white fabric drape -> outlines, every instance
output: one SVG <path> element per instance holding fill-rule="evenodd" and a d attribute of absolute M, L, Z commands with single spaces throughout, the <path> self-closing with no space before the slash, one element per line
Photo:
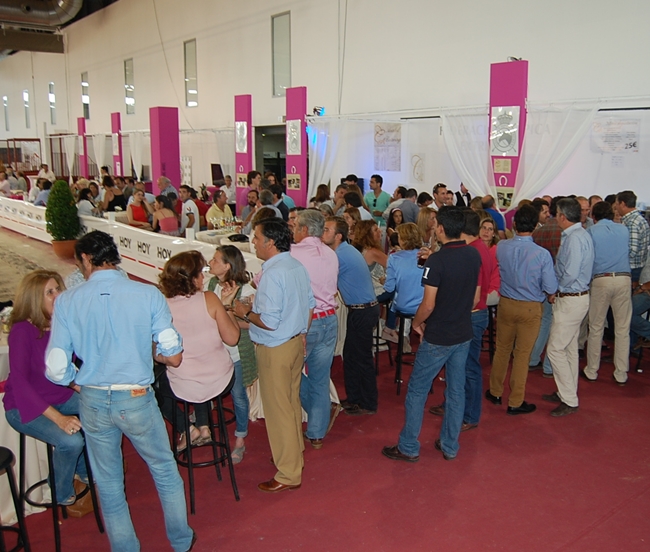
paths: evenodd
<path fill-rule="evenodd" d="M 142 174 L 143 160 L 143 154 L 144 132 L 134 132 L 129 134 L 129 141 L 131 157 L 131 161 L 135 170 L 137 180 L 140 180 Z"/>
<path fill-rule="evenodd" d="M 337 156 L 342 135 L 348 122 L 344 119 L 321 120 L 317 118 L 307 118 L 307 129 L 309 156 L 309 176 L 307 201 L 314 196 L 318 185 L 330 182 L 335 161 Z"/>
<path fill-rule="evenodd" d="M 215 130 L 217 148 L 219 159 L 224 175 L 231 175 L 235 181 L 236 180 L 234 172 L 235 172 L 235 133 L 234 129 L 226 129 L 224 130 Z"/>
<path fill-rule="evenodd" d="M 77 150 L 77 146 L 79 139 L 79 135 L 65 135 L 63 139 L 66 156 L 66 160 L 69 173 L 69 181 L 71 185 L 73 182 L 73 169 L 75 161 L 75 155 Z"/>
<path fill-rule="evenodd" d="M 106 145 L 106 138 L 107 138 L 105 134 L 93 134 L 92 137 L 94 161 L 97 166 L 98 174 L 101 167 L 106 165 L 105 159 Z"/>
<path fill-rule="evenodd" d="M 591 127 L 598 110 L 598 104 L 588 105 L 540 106 L 529 104 L 527 112 L 527 124 L 515 184 L 515 190 L 510 209 L 516 208 L 519 201 L 524 198 L 531 199 L 551 183 L 564 167 L 571 156 Z"/>
<path fill-rule="evenodd" d="M 493 178 L 488 146 L 489 128 L 489 120 L 487 108 L 481 108 L 455 113 L 445 113 L 441 115 L 444 141 L 453 166 L 462 181 L 473 196 L 483 196 L 491 193 Z"/>

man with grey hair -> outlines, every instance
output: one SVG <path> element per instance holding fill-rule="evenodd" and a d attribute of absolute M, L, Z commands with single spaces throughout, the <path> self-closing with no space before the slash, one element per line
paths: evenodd
<path fill-rule="evenodd" d="M 542 399 L 559 404 L 550 414 L 557 417 L 577 412 L 578 408 L 577 390 L 579 369 L 578 362 L 578 337 L 581 323 L 589 309 L 589 289 L 594 263 L 594 245 L 590 235 L 581 225 L 581 205 L 576 199 L 564 198 L 557 202 L 557 223 L 562 231 L 561 242 L 556 259 L 555 270 L 558 282 L 558 292 L 553 302 L 549 296 L 549 302 L 553 303 L 553 317 L 547 349 L 547 355 L 551 363 L 558 391 L 548 395 L 543 395 Z"/>
<path fill-rule="evenodd" d="M 179 198 L 179 193 L 172 185 L 170 179 L 164 176 L 160 176 L 157 180 L 157 184 L 161 194 L 167 196 L 173 193 Z"/>
<path fill-rule="evenodd" d="M 323 445 L 323 439 L 332 426 L 341 408 L 339 404 L 331 404 L 329 391 L 330 371 L 336 345 L 338 325 L 336 314 L 337 303 L 335 297 L 337 292 L 339 263 L 336 253 L 321 241 L 326 220 L 320 211 L 313 209 L 299 211 L 293 230 L 294 243 L 291 247 L 291 255 L 303 264 L 309 274 L 313 294 L 316 301 L 311 325 L 306 336 L 306 372 L 302 376 L 300 394 L 302 406 L 308 415 L 308 425 L 304 437 L 311 442 L 314 449 L 320 449 Z"/>
<path fill-rule="evenodd" d="M 262 207 L 268 207 L 272 209 L 276 213 L 276 217 L 283 218 L 281 211 L 274 205 L 274 200 L 273 193 L 269 190 L 264 189 L 259 192 L 259 202 Z"/>

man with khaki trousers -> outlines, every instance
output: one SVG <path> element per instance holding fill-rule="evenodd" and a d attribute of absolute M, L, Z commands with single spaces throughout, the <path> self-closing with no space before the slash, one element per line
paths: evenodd
<path fill-rule="evenodd" d="M 286 222 L 275 218 L 261 220 L 255 226 L 252 242 L 255 246 L 257 256 L 263 261 L 261 277 L 252 307 L 237 300 L 234 305 L 235 314 L 250 324 L 250 339 L 257 344 L 256 353 L 259 374 L 260 392 L 265 415 L 267 432 L 274 462 L 278 471 L 271 480 L 260 483 L 258 487 L 262 492 L 273 493 L 300 488 L 301 484 L 304 445 L 302 431 L 302 416 L 300 396 L 301 375 L 305 352 L 305 337 L 311 321 L 315 304 L 308 273 L 302 264 L 290 255 L 291 233 Z"/>
<path fill-rule="evenodd" d="M 558 392 L 542 396 L 544 400 L 559 404 L 550 414 L 557 417 L 577 412 L 579 405 L 577 393 L 578 379 L 578 336 L 581 323 L 589 309 L 589 288 L 592 276 L 594 260 L 594 248 L 591 236 L 581 225 L 581 207 L 577 199 L 565 198 L 557 202 L 557 224 L 562 229 L 561 242 L 556 259 L 555 273 L 558 279 L 558 292 L 553 304 L 553 319 L 547 349 L 547 354 L 551 363 Z"/>
<path fill-rule="evenodd" d="M 490 389 L 485 392 L 486 399 L 496 404 L 500 404 L 509 362 L 514 348 L 514 356 L 510 382 L 510 392 L 507 411 L 510 415 L 527 414 L 535 411 L 536 406 L 525 401 L 525 392 L 530 356 L 536 341 L 542 317 L 543 309 L 542 305 L 547 295 L 551 302 L 557 289 L 557 280 L 554 272 L 552 257 L 547 250 L 534 243 L 532 236 L 538 222 L 538 212 L 531 206 L 525 205 L 517 210 L 514 219 L 516 234 L 513 239 L 500 242 L 497 248 L 497 255 L 501 276 L 500 301 L 497 313 L 497 324 L 496 347 L 490 379 Z"/>
<path fill-rule="evenodd" d="M 590 293 L 589 317 L 589 332 L 587 348 L 587 365 L 582 376 L 590 382 L 597 379 L 600 362 L 603 331 L 608 309 L 612 308 L 614 319 L 615 341 L 614 360 L 615 370 L 612 378 L 620 385 L 626 385 L 629 366 L 629 358 L 630 326 L 632 314 L 631 277 L 629 254 L 629 230 L 622 224 L 613 223 L 614 213 L 610 203 L 600 201 L 593 206 L 592 215 L 595 222 L 588 230 L 594 244 L 594 259 L 593 276 Z"/>

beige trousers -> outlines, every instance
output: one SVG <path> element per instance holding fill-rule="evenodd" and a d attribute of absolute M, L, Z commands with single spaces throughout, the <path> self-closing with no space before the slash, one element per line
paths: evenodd
<path fill-rule="evenodd" d="M 300 396 L 301 372 L 303 364 L 304 349 L 302 339 L 298 336 L 277 347 L 256 346 L 256 354 L 259 374 L 260 392 L 265 415 L 266 427 L 274 463 L 278 470 L 275 476 L 276 481 L 289 485 L 297 485 L 301 483 L 302 470 L 304 463 L 303 457 L 304 443 L 302 432 L 302 416 Z"/>
<path fill-rule="evenodd" d="M 590 291 L 589 320 L 589 331 L 587 357 L 587 366 L 584 371 L 589 379 L 596 379 L 600 365 L 602 339 L 607 312 L 611 305 L 614 318 L 615 337 L 614 363 L 615 367 L 614 378 L 621 383 L 626 381 L 629 368 L 629 346 L 630 336 L 629 332 L 632 313 L 631 284 L 631 276 L 615 276 L 613 277 L 601 277 L 593 280 Z"/>
<path fill-rule="evenodd" d="M 553 317 L 547 349 L 547 355 L 551 363 L 554 377 L 558 390 L 558 394 L 563 402 L 569 406 L 574 407 L 578 406 L 577 388 L 578 384 L 578 337 L 581 323 L 589 309 L 589 294 L 579 296 L 557 297 L 553 306 Z"/>

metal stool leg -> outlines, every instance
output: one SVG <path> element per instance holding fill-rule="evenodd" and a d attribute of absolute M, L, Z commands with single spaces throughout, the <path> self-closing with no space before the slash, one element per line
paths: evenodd
<path fill-rule="evenodd" d="M 401 390 L 402 378 L 403 345 L 404 341 L 404 335 L 405 318 L 401 315 L 399 325 L 398 346 L 397 344 L 398 349 L 396 355 L 396 369 L 395 380 L 397 384 L 397 395 L 400 395 Z"/>
<path fill-rule="evenodd" d="M 220 432 L 223 436 L 223 447 L 227 458 L 232 487 L 236 500 L 239 502 L 240 498 L 234 472 L 234 467 L 232 462 L 231 453 L 227 428 L 225 422 L 225 416 L 223 406 L 222 395 L 217 396 L 217 405 L 218 421 L 220 429 Z"/>
<path fill-rule="evenodd" d="M 103 524 L 99 510 L 99 504 L 95 484 L 93 477 L 89 459 L 87 449 L 86 442 L 84 444 L 83 454 L 89 481 L 88 485 L 92 500 L 95 518 L 98 528 L 99 532 L 103 534 L 105 530 Z"/>

